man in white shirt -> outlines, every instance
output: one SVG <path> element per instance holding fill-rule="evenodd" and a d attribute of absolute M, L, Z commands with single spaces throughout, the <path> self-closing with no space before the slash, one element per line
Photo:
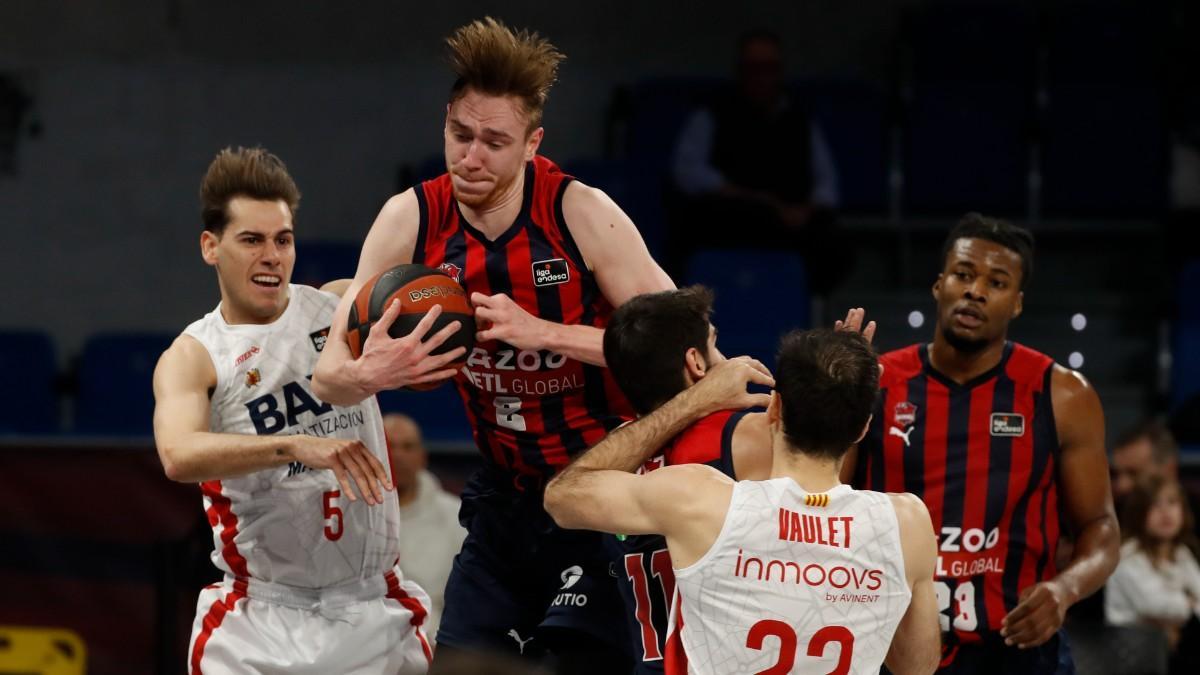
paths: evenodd
<path fill-rule="evenodd" d="M 435 639 L 444 603 L 444 591 L 453 560 L 467 533 L 457 519 L 461 499 L 443 489 L 437 478 L 426 469 L 428 457 L 419 426 L 410 416 L 392 413 L 384 416 L 383 420 L 393 478 L 401 514 L 400 565 L 406 578 L 416 581 L 430 595 L 432 607 L 425 623 L 427 633 Z"/>

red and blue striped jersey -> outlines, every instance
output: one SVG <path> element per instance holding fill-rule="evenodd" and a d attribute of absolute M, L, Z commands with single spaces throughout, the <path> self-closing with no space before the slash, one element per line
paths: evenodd
<path fill-rule="evenodd" d="M 420 208 L 420 227 L 412 261 L 443 271 L 458 281 L 468 293 L 505 294 L 530 314 L 552 322 L 603 328 L 612 312 L 572 238 L 563 217 L 562 200 L 571 178 L 545 157 L 538 156 L 526 165 L 522 208 L 512 226 L 492 241 L 466 221 L 453 195 L 449 174 L 424 182 L 415 190 Z M 476 344 L 455 380 L 473 428 L 474 439 L 488 463 L 512 473 L 516 488 L 540 490 L 544 483 L 572 457 L 599 441 L 609 431 L 633 415 L 606 368 L 589 365 L 546 350 L 522 350 L 494 340 Z"/>
<path fill-rule="evenodd" d="M 935 583 L 943 633 L 951 633 L 961 642 L 978 642 L 999 631 L 1001 619 L 1017 605 L 1020 591 L 1056 575 L 1055 556 L 1060 524 L 1056 472 L 1059 445 L 1051 399 L 1052 358 L 1010 341 L 996 367 L 966 383 L 958 384 L 931 368 L 927 345 L 915 345 L 885 354 L 881 396 L 866 438 L 861 442 L 854 486 L 872 490 L 915 493 L 927 504 L 938 539 L 939 551 Z"/>
<path fill-rule="evenodd" d="M 652 675 L 664 672 L 664 649 L 668 634 L 669 612 L 675 589 L 675 577 L 665 538 L 660 535 L 637 535 L 625 537 L 608 537 L 607 541 L 617 563 L 618 588 L 624 602 L 635 664 L 634 675 Z M 665 466 L 684 464 L 707 464 L 735 479 L 732 454 L 732 438 L 737 425 L 748 411 L 721 411 L 699 420 L 673 439 L 658 455 L 646 462 L 639 474 Z"/>

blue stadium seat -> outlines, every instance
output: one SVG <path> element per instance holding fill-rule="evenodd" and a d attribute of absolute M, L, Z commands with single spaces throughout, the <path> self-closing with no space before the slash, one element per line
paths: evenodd
<path fill-rule="evenodd" d="M 425 441 L 464 443 L 471 443 L 471 428 L 467 421 L 462 401 L 453 383 L 446 383 L 433 390 L 420 392 L 397 390 L 380 392 L 377 396 L 382 413 L 404 413 L 413 418 L 421 428 Z"/>
<path fill-rule="evenodd" d="M 742 250 L 706 250 L 698 252 L 689 260 L 686 279 L 689 284 L 702 284 L 713 289 L 715 295 L 713 323 L 718 328 L 718 348 L 727 356 L 748 354 L 769 365 L 773 363 L 779 337 L 791 329 L 809 327 L 811 303 L 805 268 L 801 257 L 795 253 L 771 250 L 746 249 Z"/>
<path fill-rule="evenodd" d="M 174 336 L 163 334 L 101 334 L 89 338 L 84 345 L 78 366 L 78 389 L 76 401 L 74 432 L 101 435 L 150 435 L 152 431 L 152 419 L 154 404 L 152 385 L 153 370 L 161 353 L 173 342 Z"/>
<path fill-rule="evenodd" d="M 31 331 L 7 331 L 0 333 L 0 373 L 3 373 L 5 385 L 0 390 L 0 433 L 18 433 L 39 434 L 52 433 L 58 430 L 59 420 L 58 400 L 55 393 L 56 361 L 54 343 L 48 334 Z"/>
<path fill-rule="evenodd" d="M 563 167 L 566 172 L 576 177 L 587 185 L 601 189 L 619 205 L 637 226 L 652 254 L 660 255 L 665 232 L 665 227 L 661 187 L 657 178 L 649 174 L 642 165 L 627 160 L 581 159 L 570 162 Z"/>
<path fill-rule="evenodd" d="M 795 89 L 800 100 L 807 105 L 829 144 L 838 175 L 841 211 L 860 214 L 881 214 L 887 211 L 889 138 L 886 97 L 882 91 L 867 83 L 850 80 L 819 80 L 801 83 Z"/>

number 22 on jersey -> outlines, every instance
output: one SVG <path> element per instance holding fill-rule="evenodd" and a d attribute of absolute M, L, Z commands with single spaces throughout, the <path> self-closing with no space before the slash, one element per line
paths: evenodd
<path fill-rule="evenodd" d="M 773 619 L 765 619 L 754 624 L 748 633 L 746 645 L 749 649 L 762 650 L 767 637 L 772 636 L 780 639 L 779 660 L 770 668 L 760 671 L 755 675 L 786 675 L 791 672 L 795 663 L 798 640 L 795 630 L 789 624 Z M 827 675 L 846 675 L 850 669 L 854 640 L 853 634 L 845 626 L 831 625 L 819 629 L 809 641 L 806 654 L 812 657 L 823 657 L 829 643 L 836 642 L 840 647 L 837 664 Z"/>

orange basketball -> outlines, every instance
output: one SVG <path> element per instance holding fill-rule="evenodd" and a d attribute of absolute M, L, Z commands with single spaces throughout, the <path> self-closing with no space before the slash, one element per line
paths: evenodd
<path fill-rule="evenodd" d="M 350 310 L 348 322 L 347 340 L 352 356 L 356 359 L 360 356 L 371 327 L 381 317 L 388 306 L 397 298 L 401 303 L 400 313 L 388 331 L 390 337 L 399 338 L 411 333 L 429 309 L 440 304 L 443 310 L 426 336 L 432 336 L 445 326 L 455 321 L 461 322 L 461 328 L 431 353 L 435 355 L 445 353 L 461 346 L 466 348 L 463 357 L 450 364 L 450 368 L 461 366 L 474 345 L 476 329 L 473 309 L 462 286 L 444 273 L 419 264 L 404 264 L 385 271 L 372 278 L 360 289 Z M 422 384 L 408 387 L 419 390 L 432 389 L 438 385 Z"/>

